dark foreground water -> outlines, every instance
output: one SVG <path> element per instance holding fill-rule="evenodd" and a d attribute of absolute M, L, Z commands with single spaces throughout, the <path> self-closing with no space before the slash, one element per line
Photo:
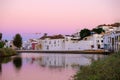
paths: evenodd
<path fill-rule="evenodd" d="M 1 58 L 0 59 L 0 80 L 71 80 L 73 75 L 79 70 L 80 66 L 88 65 L 91 64 L 92 61 L 103 58 L 104 56 L 105 55 L 95 54 L 54 54 L 36 53 L 21 53 L 18 55 L 13 57 Z"/>

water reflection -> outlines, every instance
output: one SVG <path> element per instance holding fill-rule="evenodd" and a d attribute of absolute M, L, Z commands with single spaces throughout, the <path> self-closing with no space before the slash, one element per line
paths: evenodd
<path fill-rule="evenodd" d="M 21 68 L 22 64 L 22 58 L 20 57 L 14 57 L 13 59 L 13 63 L 17 70 L 18 69 L 19 70 Z"/>
<path fill-rule="evenodd" d="M 80 67 L 91 64 L 91 62 L 95 60 L 101 59 L 105 56 L 104 55 L 92 54 L 58 54 L 54 53 L 50 54 L 43 53 L 20 53 L 22 54 L 9 58 L 0 58 L 0 70 L 1 74 L 0 76 L 0 80 L 69 80 L 71 79 L 71 75 L 72 77 Z"/>
<path fill-rule="evenodd" d="M 0 75 L 2 72 L 2 66 L 0 62 Z"/>
<path fill-rule="evenodd" d="M 92 62 L 96 60 L 98 60 L 102 58 L 103 58 L 104 55 L 92 54 L 41 54 L 43 55 L 39 54 L 37 57 L 36 54 L 29 54 L 27 55 L 22 55 L 26 60 L 28 63 L 34 64 L 38 64 L 43 67 L 56 68 L 75 68 L 75 70 L 77 66 L 79 69 L 79 67 L 84 65 L 88 65 Z"/>
<path fill-rule="evenodd" d="M 12 60 L 11 57 L 6 57 L 4 58 L 0 58 L 0 63 L 2 63 L 6 64 Z"/>
<path fill-rule="evenodd" d="M 92 62 L 97 61 L 95 60 L 99 60 L 105 57 L 106 55 L 97 54 L 93 54 L 91 55 L 83 55 L 84 57 L 88 59 Z"/>

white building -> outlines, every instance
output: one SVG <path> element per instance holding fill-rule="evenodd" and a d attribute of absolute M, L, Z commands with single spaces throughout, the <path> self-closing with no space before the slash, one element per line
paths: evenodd
<path fill-rule="evenodd" d="M 37 39 L 29 39 L 28 41 L 24 41 L 22 45 L 22 48 L 26 50 L 34 50 L 38 47 L 35 46 L 37 45 L 39 40 Z"/>
<path fill-rule="evenodd" d="M 62 35 L 55 35 L 53 36 L 44 36 L 40 38 L 38 45 L 40 46 L 39 50 L 64 50 L 64 36 Z"/>
<path fill-rule="evenodd" d="M 64 36 L 63 35 L 59 35 L 49 36 L 45 35 L 38 40 L 38 43 L 35 47 L 36 50 L 48 50 L 46 51 L 51 50 L 55 50 L 53 51 L 58 50 L 70 50 L 68 51 L 73 50 L 71 51 L 76 50 L 89 50 L 93 49 L 91 50 L 103 49 L 103 35 L 101 34 L 93 34 L 93 35 L 86 37 L 82 40 L 79 39 L 79 38 L 72 35 L 73 36 L 68 35 Z"/>
<path fill-rule="evenodd" d="M 9 48 L 16 49 L 16 48 L 13 43 L 13 40 L 9 40 L 11 41 L 7 41 L 4 46 L 5 48 Z"/>
<path fill-rule="evenodd" d="M 82 40 L 81 40 L 78 38 L 77 38 L 70 36 L 65 36 L 65 50 L 89 50 L 93 49 L 91 50 L 103 49 L 103 35 L 101 34 L 93 34 L 93 35 L 86 37 Z"/>
<path fill-rule="evenodd" d="M 106 31 L 105 32 L 105 33 L 115 31 L 119 28 L 118 27 L 112 26 L 100 26 L 97 28 L 101 28 Z"/>
<path fill-rule="evenodd" d="M 115 51 L 116 52 L 120 50 L 120 31 L 115 31 L 104 35 L 104 48 L 107 50 L 111 51 Z"/>
<path fill-rule="evenodd" d="M 116 52 L 120 50 L 120 28 L 119 26 L 116 30 L 105 34 L 104 37 L 104 48 L 105 50 L 114 51 Z"/>
<path fill-rule="evenodd" d="M 23 49 L 27 50 L 31 49 L 32 45 L 31 47 L 31 42 L 29 41 L 24 41 L 22 45 Z"/>
<path fill-rule="evenodd" d="M 93 50 L 102 49 L 104 48 L 103 39 L 103 34 L 94 34 L 90 36 L 84 38 L 83 40 L 87 41 L 91 41 L 90 44 L 91 42 L 91 47 Z M 88 42 L 87 44 L 89 44 Z"/>
<path fill-rule="evenodd" d="M 91 49 L 92 41 L 87 41 L 78 39 L 74 39 L 76 38 L 70 36 L 66 36 L 65 39 L 65 50 L 86 50 Z M 83 45 L 84 45 L 84 46 L 83 47 Z"/>

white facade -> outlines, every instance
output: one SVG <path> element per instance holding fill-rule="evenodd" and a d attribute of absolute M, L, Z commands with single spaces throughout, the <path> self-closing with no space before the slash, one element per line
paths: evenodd
<path fill-rule="evenodd" d="M 119 28 L 118 27 L 108 26 L 101 26 L 97 28 L 101 28 L 106 31 L 105 32 L 105 33 L 115 31 Z"/>
<path fill-rule="evenodd" d="M 105 34 L 104 37 L 104 48 L 107 50 L 116 52 L 120 50 L 120 31 L 115 31 L 108 34 Z"/>
<path fill-rule="evenodd" d="M 92 41 L 88 41 L 75 39 L 71 37 L 67 36 L 66 38 L 65 36 L 65 50 L 86 50 L 91 49 L 91 46 L 93 42 Z"/>
<path fill-rule="evenodd" d="M 53 51 L 59 50 L 57 51 L 62 50 L 70 50 L 68 51 L 73 50 L 71 51 L 76 50 L 92 50 L 103 49 L 103 35 L 101 34 L 94 34 L 91 36 L 86 37 L 82 40 L 79 39 L 74 37 L 75 36 L 68 36 L 70 35 L 64 36 L 60 35 L 50 36 L 44 36 L 38 40 L 38 44 L 37 44 L 35 49 L 38 50 L 45 50 L 43 51 L 48 50 L 46 51 L 50 50 L 52 51 L 55 50 Z"/>
<path fill-rule="evenodd" d="M 24 41 L 22 45 L 23 49 L 28 50 L 29 50 L 33 47 L 32 46 L 30 41 Z"/>
<path fill-rule="evenodd" d="M 53 36 L 44 36 L 39 39 L 38 46 L 39 46 L 38 50 L 64 50 L 64 37 L 61 35 L 55 35 Z"/>
<path fill-rule="evenodd" d="M 22 45 L 22 48 L 26 50 L 35 50 L 36 48 L 37 43 L 38 45 L 38 39 L 29 39 L 28 41 L 24 41 Z"/>
<path fill-rule="evenodd" d="M 116 52 L 120 50 L 120 27 L 119 27 L 115 30 L 117 31 L 113 31 L 105 34 L 104 37 L 104 49 L 107 50 Z"/>
<path fill-rule="evenodd" d="M 53 39 L 47 38 L 41 41 L 42 48 L 40 49 L 45 50 L 63 50 L 64 48 L 64 39 Z"/>
<path fill-rule="evenodd" d="M 104 48 L 103 39 L 103 34 L 94 34 L 90 36 L 84 38 L 85 41 L 91 41 L 90 43 L 86 43 L 86 44 L 90 44 L 91 43 L 91 49 L 95 50 L 99 49 L 103 49 Z"/>
<path fill-rule="evenodd" d="M 16 48 L 13 43 L 13 40 L 9 40 L 11 41 L 6 42 L 4 46 L 5 48 L 9 48 L 16 49 Z"/>

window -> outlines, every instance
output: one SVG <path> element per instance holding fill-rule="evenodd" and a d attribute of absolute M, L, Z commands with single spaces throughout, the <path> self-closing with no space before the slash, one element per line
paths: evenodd
<path fill-rule="evenodd" d="M 87 38 L 84 38 L 84 40 L 87 40 Z"/>
<path fill-rule="evenodd" d="M 49 44 L 51 44 L 51 41 L 49 41 Z"/>
<path fill-rule="evenodd" d="M 117 35 L 117 37 L 117 42 L 119 39 Z"/>
<path fill-rule="evenodd" d="M 100 45 L 100 44 L 97 45 L 98 47 L 99 50 L 101 46 Z"/>
<path fill-rule="evenodd" d="M 117 36 L 115 36 L 115 41 L 117 41 Z"/>
<path fill-rule="evenodd" d="M 54 41 L 54 44 L 56 44 L 56 41 Z"/>
<path fill-rule="evenodd" d="M 44 42 L 47 43 L 47 41 Z"/>
<path fill-rule="evenodd" d="M 68 41 L 68 38 L 66 38 L 66 41 Z"/>
<path fill-rule="evenodd" d="M 94 48 L 94 45 L 91 45 L 91 48 Z"/>
<path fill-rule="evenodd" d="M 120 35 L 119 37 L 119 43 L 120 41 Z"/>
<path fill-rule="evenodd" d="M 96 41 L 99 42 L 99 40 Z"/>
<path fill-rule="evenodd" d="M 100 41 L 103 42 L 103 40 Z"/>

